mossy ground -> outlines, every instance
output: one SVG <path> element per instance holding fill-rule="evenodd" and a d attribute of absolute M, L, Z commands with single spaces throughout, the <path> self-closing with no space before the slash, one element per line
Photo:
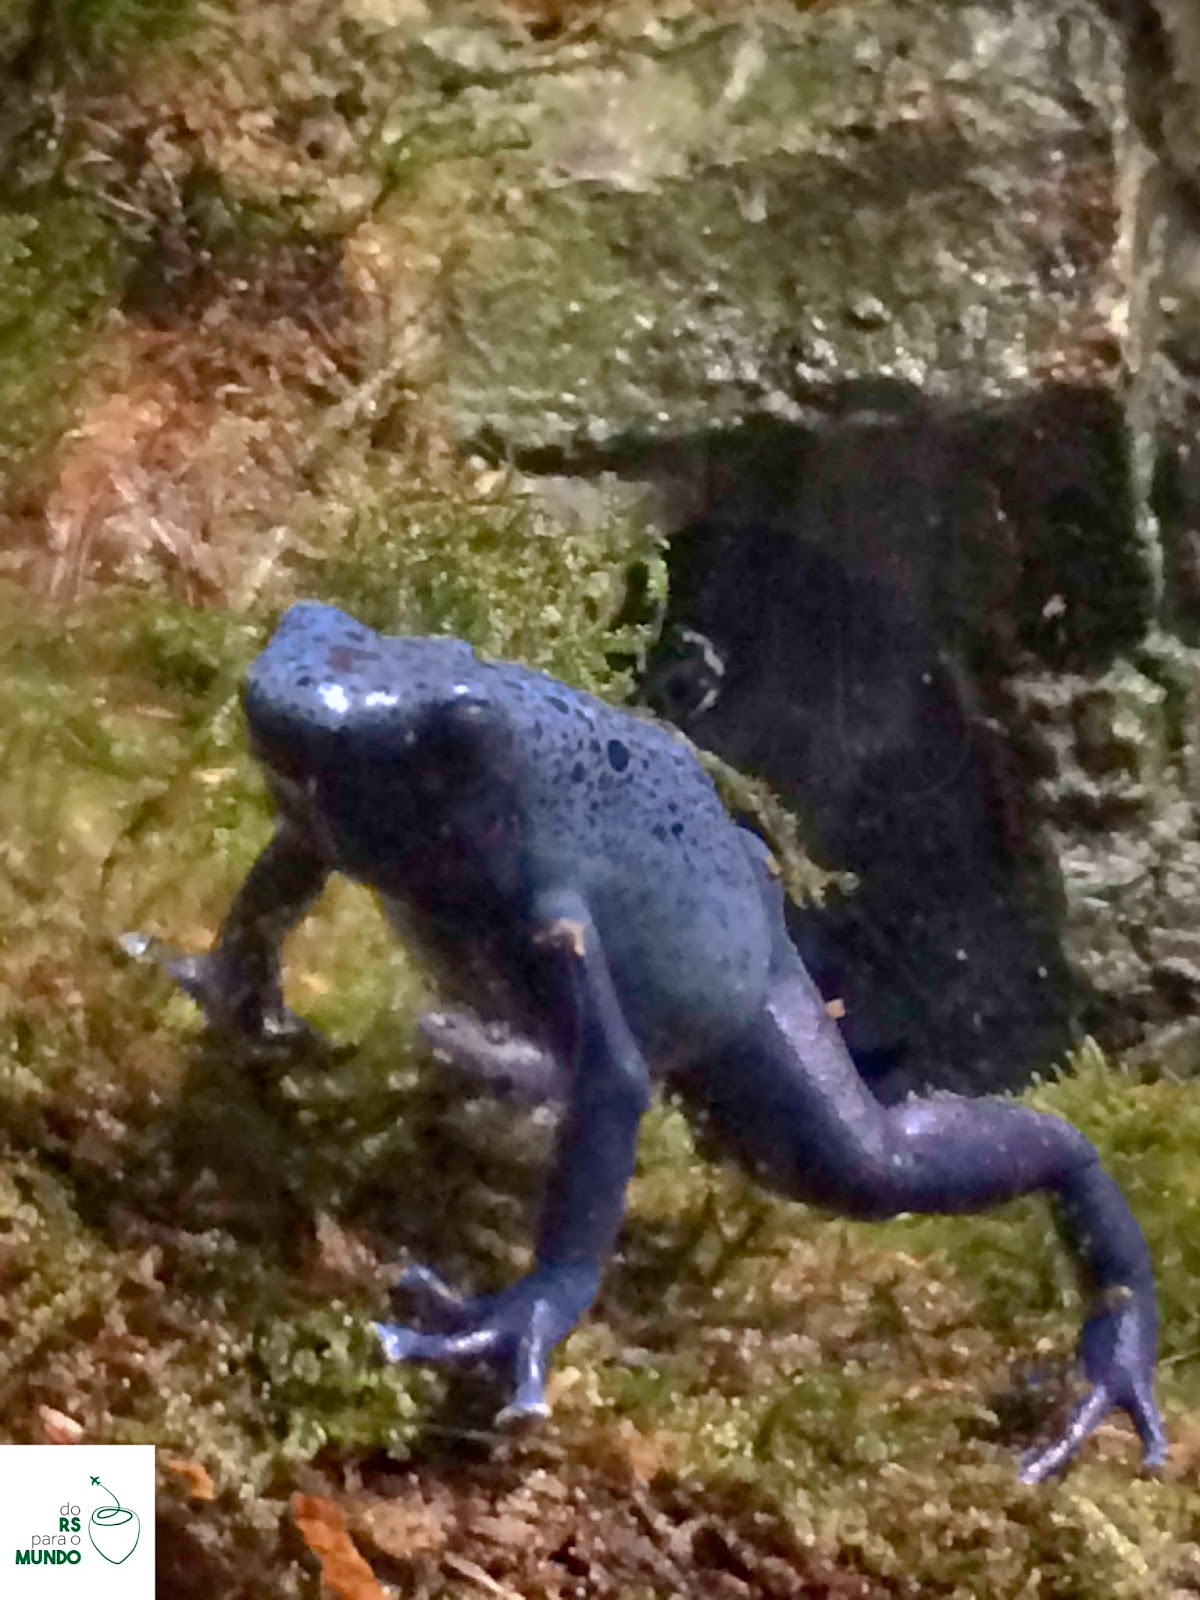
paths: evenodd
<path fill-rule="evenodd" d="M 329 1055 L 254 1062 L 198 1034 L 193 1010 L 155 973 L 122 960 L 115 935 L 134 926 L 202 946 L 269 826 L 263 797 L 245 758 L 232 691 L 268 620 L 124 597 L 41 611 L 12 589 L 5 596 L 3 958 L 4 1177 L 0 1197 L 6 1436 L 52 1437 L 58 1412 L 98 1439 L 156 1441 L 162 1448 L 168 1562 L 204 1572 L 215 1594 L 252 1547 L 277 1592 L 308 1593 L 310 1559 L 288 1531 L 290 1493 L 338 1507 L 349 1536 L 399 1592 L 458 1593 L 472 1564 L 521 1593 L 658 1593 L 707 1582 L 719 1593 L 1148 1595 L 1186 1589 L 1195 1568 L 1199 1318 L 1197 1307 L 1200 1106 L 1190 1083 L 1132 1081 L 1093 1051 L 1032 1099 L 1072 1117 L 1094 1137 L 1146 1226 L 1159 1268 L 1163 1315 L 1163 1399 L 1177 1447 L 1166 1476 L 1143 1481 L 1129 1430 L 1108 1425 L 1066 1481 L 1032 1490 L 1016 1484 L 1014 1460 L 1066 1401 L 1062 1371 L 1080 1311 L 1047 1211 L 1033 1202 L 982 1218 L 853 1225 L 775 1201 L 698 1157 L 679 1112 L 662 1106 L 648 1118 L 624 1242 L 596 1314 L 559 1354 L 553 1425 L 540 1439 L 494 1439 L 487 1390 L 380 1365 L 364 1325 L 385 1308 L 389 1262 L 430 1257 L 462 1282 L 498 1282 L 520 1269 L 547 1131 L 489 1103 L 466 1104 L 414 1053 L 407 1033 L 424 988 L 364 895 L 345 887 L 329 896 L 288 952 L 293 999 L 332 1039 Z"/>
<path fill-rule="evenodd" d="M 6 1439 L 153 1440 L 160 1448 L 160 1593 L 175 1596 L 446 1595 L 1148 1597 L 1200 1586 L 1199 1099 L 1188 1083 L 1135 1081 L 1092 1052 L 1033 1097 L 1089 1131 L 1130 1195 L 1156 1252 L 1163 1307 L 1162 1396 L 1175 1449 L 1162 1478 L 1140 1479 L 1128 1429 L 1107 1425 L 1065 1481 L 1030 1490 L 1015 1482 L 1015 1457 L 1069 1396 L 1061 1371 L 1080 1313 L 1046 1210 L 1034 1202 L 985 1217 L 855 1226 L 774 1201 L 699 1158 L 677 1110 L 658 1106 L 647 1120 L 624 1240 L 595 1314 L 558 1355 L 552 1425 L 525 1440 L 495 1437 L 487 1388 L 382 1366 L 364 1326 L 384 1309 L 391 1262 L 427 1257 L 464 1283 L 498 1283 L 521 1269 L 548 1132 L 508 1109 L 462 1102 L 409 1041 L 425 986 L 361 892 L 338 885 L 288 947 L 291 998 L 333 1041 L 327 1053 L 249 1061 L 198 1032 L 194 1011 L 155 971 L 124 960 L 116 936 L 137 928 L 200 948 L 270 828 L 264 795 L 245 755 L 235 688 L 280 605 L 300 591 L 338 600 L 381 626 L 454 632 L 619 699 L 655 616 L 656 536 L 623 501 L 597 522 L 558 514 L 504 476 L 456 457 L 438 395 L 456 325 L 454 263 L 496 225 L 471 233 L 471 206 L 503 189 L 504 127 L 476 129 L 460 98 L 534 38 L 617 42 L 655 7 L 463 6 L 454 38 L 403 35 L 362 71 L 353 45 L 369 5 L 327 27 L 328 8 L 174 11 L 165 42 L 136 4 L 49 7 L 64 49 L 27 49 L 32 8 L 0 13 L 0 48 L 22 55 L 0 218 L 0 499 L 7 577 L 0 588 L 0 916 L 0 1385 Z M 400 86 L 412 137 L 384 137 L 373 118 Z M 212 69 L 229 58 L 229 17 L 247 42 L 241 72 Z M 652 602 L 635 615 L 623 603 L 631 564 Z M 483 17 L 493 29 L 476 58 L 459 46 Z"/>

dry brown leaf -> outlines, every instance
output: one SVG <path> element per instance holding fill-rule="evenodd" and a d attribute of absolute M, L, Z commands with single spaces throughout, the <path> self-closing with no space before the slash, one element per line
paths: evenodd
<path fill-rule="evenodd" d="M 494 1596 L 499 1600 L 525 1600 L 518 1592 L 498 1582 L 476 1563 L 456 1554 L 450 1553 L 445 1556 L 445 1565 L 460 1576 L 465 1578 L 485 1592 Z"/>
<path fill-rule="evenodd" d="M 60 1411 L 45 1405 L 40 1405 L 37 1412 L 44 1442 L 51 1444 L 75 1444 L 80 1442 L 85 1431 L 81 1423 L 72 1417 Z"/>
<path fill-rule="evenodd" d="M 1200 1424 L 1184 1419 L 1174 1429 L 1164 1475 L 1170 1480 L 1191 1477 L 1200 1480 Z"/>
<path fill-rule="evenodd" d="M 343 1512 L 339 1506 L 327 1498 L 296 1492 L 291 1500 L 293 1518 L 305 1542 L 320 1562 L 323 1590 L 337 1600 L 387 1600 L 371 1569 L 348 1533 Z"/>
<path fill-rule="evenodd" d="M 172 1457 L 165 1459 L 164 1466 L 187 1483 L 190 1498 L 197 1501 L 211 1501 L 215 1495 L 215 1486 L 209 1473 L 200 1461 Z"/>
<path fill-rule="evenodd" d="M 472 1531 L 475 1535 L 489 1542 L 503 1546 L 521 1547 L 530 1545 L 537 1536 L 537 1529 L 528 1519 L 501 1513 L 496 1515 L 478 1517 L 473 1520 Z"/>
<path fill-rule="evenodd" d="M 320 1292 L 333 1293 L 370 1287 L 375 1284 L 380 1268 L 377 1256 L 359 1235 L 344 1228 L 325 1213 L 318 1215 L 315 1228 L 315 1251 L 310 1261 L 308 1275 L 311 1287 Z"/>
<path fill-rule="evenodd" d="M 401 1560 L 428 1553 L 441 1551 L 446 1546 L 447 1536 L 444 1518 L 424 1500 L 400 1501 L 378 1496 L 369 1496 L 348 1502 L 346 1508 L 353 1531 L 381 1554 Z"/>

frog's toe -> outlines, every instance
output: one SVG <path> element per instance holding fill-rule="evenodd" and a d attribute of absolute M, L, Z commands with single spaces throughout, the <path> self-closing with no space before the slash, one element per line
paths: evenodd
<path fill-rule="evenodd" d="M 155 936 L 131 931 L 120 936 L 118 943 L 125 954 L 135 960 L 162 968 L 198 1004 L 210 1023 L 226 1020 L 235 1000 L 221 980 L 222 975 L 210 954 L 185 954 L 176 950 Z"/>
<path fill-rule="evenodd" d="M 1020 1481 L 1027 1484 L 1037 1484 L 1061 1471 L 1075 1455 L 1085 1440 L 1113 1409 L 1113 1400 L 1104 1385 L 1097 1385 L 1076 1407 L 1060 1437 L 1047 1446 L 1029 1452 L 1023 1457 L 1019 1470 Z"/>
<path fill-rule="evenodd" d="M 117 941 L 125 954 L 138 961 L 155 965 L 169 974 L 174 980 L 199 1006 L 210 1023 L 227 1023 L 240 997 L 235 991 L 222 965 L 212 954 L 186 954 L 176 950 L 155 936 L 138 933 L 125 933 Z"/>
<path fill-rule="evenodd" d="M 416 1329 L 400 1324 L 376 1322 L 371 1324 L 371 1328 L 379 1340 L 383 1353 L 388 1361 L 399 1362 L 415 1359 L 414 1350 L 421 1336 Z"/>
<path fill-rule="evenodd" d="M 253 1046 L 273 1051 L 298 1047 L 327 1048 L 327 1043 L 318 1030 L 285 1006 L 276 992 L 247 983 L 229 960 L 216 951 L 199 954 L 183 954 L 153 936 L 130 932 L 120 937 L 119 944 L 126 954 L 137 960 L 152 963 L 164 970 L 199 1007 L 207 1024 L 218 1031 L 235 1036 Z"/>
<path fill-rule="evenodd" d="M 547 1367 L 550 1350 L 568 1334 L 595 1295 L 599 1271 L 588 1264 L 545 1266 L 503 1290 L 468 1302 L 461 1301 L 429 1268 L 409 1268 L 400 1281 L 435 1305 L 450 1303 L 458 1324 L 451 1331 L 426 1333 L 400 1323 L 373 1324 L 385 1355 L 391 1360 L 453 1365 L 485 1362 L 511 1372 L 512 1396 L 497 1418 L 500 1425 L 516 1427 L 539 1420 L 550 1414 L 546 1394 Z"/>
<path fill-rule="evenodd" d="M 116 937 L 117 945 L 126 957 L 134 961 L 151 962 L 156 960 L 160 942 L 155 936 L 137 931 L 128 931 Z"/>
<path fill-rule="evenodd" d="M 253 1032 L 241 1030 L 258 1045 L 283 1049 L 310 1049 L 334 1055 L 353 1054 L 352 1047 L 334 1046 L 321 1030 L 283 1005 L 263 1007 L 258 1014 Z"/>
<path fill-rule="evenodd" d="M 1169 1448 L 1168 1436 L 1148 1381 L 1140 1381 L 1136 1384 L 1127 1406 L 1143 1446 L 1143 1467 L 1151 1469 L 1163 1465 L 1166 1460 Z"/>
<path fill-rule="evenodd" d="M 526 1397 L 518 1394 L 498 1412 L 494 1420 L 497 1427 L 512 1432 L 519 1432 L 536 1426 L 550 1417 L 551 1409 L 544 1393 Z"/>
<path fill-rule="evenodd" d="M 177 951 L 155 935 L 133 931 L 120 934 L 116 942 L 124 954 L 132 960 L 163 969 L 188 993 L 202 1004 L 213 983 L 207 967 L 208 957 L 201 955 L 186 955 Z"/>
<path fill-rule="evenodd" d="M 372 1327 L 388 1360 L 395 1362 L 422 1362 L 437 1365 L 459 1365 L 482 1361 L 493 1361 L 503 1353 L 505 1341 L 500 1330 L 486 1324 L 473 1328 L 450 1333 L 425 1333 L 407 1325 L 395 1323 L 373 1323 Z"/>
<path fill-rule="evenodd" d="M 228 1010 L 233 997 L 227 993 L 215 964 L 209 956 L 180 954 L 165 948 L 158 955 L 159 964 L 193 1000 L 197 1002 L 209 1020 L 215 1020 Z"/>
<path fill-rule="evenodd" d="M 458 1293 L 427 1265 L 409 1264 L 400 1274 L 390 1291 L 393 1300 L 411 1299 L 419 1316 L 433 1320 L 441 1331 L 454 1331 L 464 1326 L 470 1319 L 472 1302 Z"/>
<path fill-rule="evenodd" d="M 1064 1469 L 1077 1453 L 1084 1442 L 1113 1410 L 1122 1409 L 1128 1412 L 1135 1425 L 1143 1446 L 1143 1467 L 1152 1469 L 1162 1465 L 1167 1455 L 1168 1439 L 1148 1382 L 1140 1382 L 1116 1401 L 1111 1388 L 1104 1382 L 1098 1384 L 1077 1405 L 1060 1437 L 1048 1446 L 1028 1453 L 1022 1460 L 1019 1475 L 1022 1482 L 1032 1484 L 1041 1482 Z"/>

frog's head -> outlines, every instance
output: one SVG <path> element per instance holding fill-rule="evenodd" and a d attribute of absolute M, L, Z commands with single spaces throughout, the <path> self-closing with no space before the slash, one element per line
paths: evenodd
<path fill-rule="evenodd" d="M 331 763 L 342 764 L 376 748 L 395 751 L 406 744 L 434 707 L 473 702 L 473 677 L 478 665 L 469 647 L 455 639 L 389 637 L 380 635 L 333 606 L 307 601 L 294 604 L 284 615 L 267 646 L 249 669 L 242 694 L 254 748 L 266 765 L 281 776 L 309 775 Z"/>
<path fill-rule="evenodd" d="M 243 697 L 253 747 L 283 808 L 318 814 L 337 836 L 338 854 L 365 871 L 384 858 L 403 857 L 446 829 L 448 818 L 468 829 L 489 826 L 497 807 L 510 808 L 514 770 L 507 718 L 488 698 L 483 669 L 468 646 L 456 639 L 383 637 L 335 608 L 312 602 L 293 604 L 247 675 Z"/>

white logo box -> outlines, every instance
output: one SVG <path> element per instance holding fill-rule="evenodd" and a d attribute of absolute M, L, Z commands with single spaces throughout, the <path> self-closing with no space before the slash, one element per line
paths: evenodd
<path fill-rule="evenodd" d="M 0 1594 L 7 1600 L 21 1600 L 37 1595 L 69 1600 L 154 1600 L 155 1451 L 152 1445 L 80 1445 L 0 1445 Z"/>

